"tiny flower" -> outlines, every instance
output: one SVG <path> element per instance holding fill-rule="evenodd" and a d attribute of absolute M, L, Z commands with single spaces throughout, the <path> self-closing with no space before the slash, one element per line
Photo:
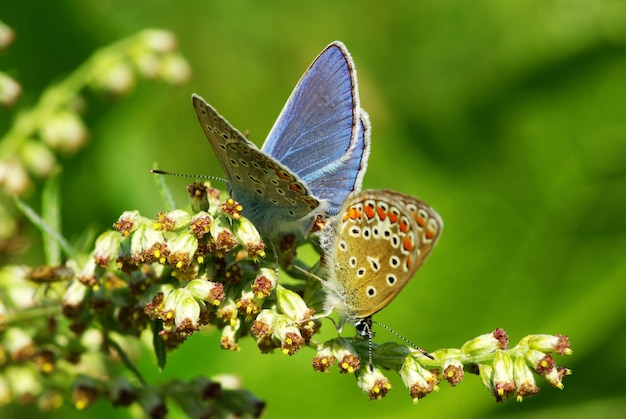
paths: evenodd
<path fill-rule="evenodd" d="M 19 362 L 23 362 L 30 358 L 35 351 L 35 343 L 30 335 L 25 332 L 21 329 L 15 328 L 9 328 L 5 333 L 4 343 L 6 350 L 10 355 L 12 360 Z"/>
<path fill-rule="evenodd" d="M 248 219 L 242 217 L 234 224 L 233 231 L 237 240 L 248 252 L 248 257 L 256 260 L 259 257 L 265 257 L 265 245 L 262 240 L 260 235 L 256 228 Z"/>
<path fill-rule="evenodd" d="M 184 330 L 181 329 L 181 334 L 186 336 L 193 333 L 199 329 L 199 322 L 201 307 L 188 290 L 183 288 L 173 290 L 167 297 L 164 302 L 164 311 L 167 312 L 172 311 L 176 314 L 174 319 L 177 329 L 184 325 Z"/>
<path fill-rule="evenodd" d="M 43 141 L 52 148 L 68 155 L 74 154 L 77 151 L 86 143 L 88 135 L 86 125 L 76 112 L 67 109 L 58 112 L 45 121 L 40 130 L 40 134 Z"/>
<path fill-rule="evenodd" d="M 139 227 L 139 225 L 145 224 L 148 220 L 140 215 L 139 211 L 133 210 L 135 211 L 126 211 L 122 213 L 117 222 L 113 223 L 113 228 L 122 234 L 122 237 L 127 237 Z"/>
<path fill-rule="evenodd" d="M 241 326 L 241 322 L 238 318 L 236 321 L 228 324 L 223 328 L 220 344 L 223 349 L 234 351 L 239 351 L 240 348 L 237 342 L 238 340 L 238 333 Z"/>
<path fill-rule="evenodd" d="M 264 268 L 260 268 L 258 273 L 251 287 L 255 294 L 257 298 L 261 299 L 262 298 L 268 297 L 275 288 L 277 283 L 277 278 L 276 271 L 272 269 Z"/>
<path fill-rule="evenodd" d="M 169 265 L 179 270 L 185 270 L 189 267 L 198 248 L 198 238 L 190 232 L 186 231 L 187 232 L 182 232 L 170 238 L 167 244 L 169 253 L 167 257 L 167 261 Z"/>
<path fill-rule="evenodd" d="M 524 355 L 529 365 L 540 375 L 544 376 L 548 374 L 553 370 L 555 366 L 555 362 L 553 357 L 542 352 L 537 350 L 528 350 Z"/>
<path fill-rule="evenodd" d="M 83 410 L 93 404 L 100 396 L 100 391 L 96 382 L 93 380 L 85 376 L 80 376 L 75 382 L 73 386 L 72 398 L 75 408 L 79 410 Z"/>
<path fill-rule="evenodd" d="M 60 409 L 64 402 L 63 393 L 59 390 L 53 389 L 55 390 L 48 389 L 41 394 L 38 399 L 37 403 L 38 407 L 41 411 L 46 413 L 54 411 Z M 1 399 L 0 403 L 2 403 Z"/>
<path fill-rule="evenodd" d="M 9 384 L 13 399 L 16 400 L 26 402 L 41 394 L 42 390 L 42 382 L 39 378 L 37 373 L 32 368 L 24 366 L 13 366 L 3 370 L 2 376 L 6 379 Z"/>
<path fill-rule="evenodd" d="M 513 363 L 510 356 L 506 351 L 498 350 L 495 355 L 493 363 L 493 393 L 498 402 L 506 401 L 510 396 L 514 394 L 516 386 L 513 376 Z"/>
<path fill-rule="evenodd" d="M 228 216 L 234 220 L 239 220 L 241 216 L 241 213 L 243 209 L 243 206 L 232 198 L 228 198 L 227 200 L 223 202 L 220 206 L 221 211 Z"/>
<path fill-rule="evenodd" d="M 46 145 L 39 141 L 29 141 L 21 147 L 20 153 L 25 166 L 34 174 L 40 177 L 48 177 L 57 166 L 57 160 L 53 152 Z"/>
<path fill-rule="evenodd" d="M 48 375 L 54 372 L 56 368 L 56 356 L 54 352 L 50 350 L 46 349 L 42 349 L 33 355 L 32 359 L 37 368 L 38 372 L 44 375 Z"/>
<path fill-rule="evenodd" d="M 237 307 L 239 308 L 239 312 L 249 320 L 260 312 L 261 308 L 261 301 L 257 298 L 252 290 L 248 289 L 244 289 L 241 294 L 241 296 L 236 302 Z"/>
<path fill-rule="evenodd" d="M 207 212 L 201 211 L 193 216 L 190 225 L 190 231 L 200 239 L 210 232 L 210 227 L 213 220 L 211 216 Z"/>
<path fill-rule="evenodd" d="M 461 351 L 463 354 L 473 356 L 491 353 L 499 349 L 504 350 L 508 348 L 508 338 L 503 329 L 496 329 L 493 333 L 481 335 L 467 342 L 461 347 Z"/>
<path fill-rule="evenodd" d="M 332 340 L 332 351 L 333 355 L 338 361 L 338 366 L 341 374 L 356 372 L 360 367 L 360 359 L 354 347 L 349 340 L 342 338 L 338 338 Z"/>
<path fill-rule="evenodd" d="M 144 313 L 151 319 L 162 319 L 164 314 L 164 305 L 165 297 L 171 293 L 175 288 L 170 284 L 161 284 L 151 289 L 144 297 Z"/>
<path fill-rule="evenodd" d="M 132 260 L 136 263 L 142 263 L 140 262 L 150 263 L 157 262 L 161 264 L 165 264 L 169 251 L 164 237 L 162 232 L 154 229 L 142 223 L 132 235 L 131 240 L 130 251 Z"/>
<path fill-rule="evenodd" d="M 175 36 L 171 31 L 156 29 L 151 29 L 142 31 L 140 41 L 152 51 L 160 53 L 166 53 L 174 51 L 177 46 L 177 41 Z"/>
<path fill-rule="evenodd" d="M 282 352 L 287 355 L 293 355 L 304 346 L 305 341 L 297 327 L 294 324 L 286 315 L 277 315 L 274 319 L 272 337 L 280 342 Z"/>
<path fill-rule="evenodd" d="M 188 195 L 191 203 L 192 211 L 195 213 L 205 212 L 209 210 L 208 191 L 208 186 L 202 182 L 196 181 L 193 183 L 188 185 L 187 188 Z"/>
<path fill-rule="evenodd" d="M 273 325 L 276 317 L 280 315 L 276 313 L 277 312 L 267 309 L 263 309 L 256 318 L 251 327 L 251 332 L 253 336 L 258 339 L 263 338 L 269 336 L 273 333 Z"/>
<path fill-rule="evenodd" d="M 217 252 L 217 256 L 222 257 L 231 250 L 238 244 L 236 238 L 233 233 L 230 221 L 226 216 L 219 216 L 211 222 L 210 233 Z"/>
<path fill-rule="evenodd" d="M 160 78 L 164 81 L 172 84 L 179 85 L 188 81 L 191 76 L 191 68 L 188 62 L 183 57 L 183 56 L 177 53 L 167 54 L 161 61 L 158 72 Z"/>
<path fill-rule="evenodd" d="M 333 355 L 332 346 L 325 343 L 318 345 L 317 353 L 312 363 L 314 371 L 324 372 L 328 372 L 330 367 L 336 363 L 336 359 Z"/>
<path fill-rule="evenodd" d="M 93 257 L 97 265 L 104 268 L 108 267 L 112 261 L 116 261 L 122 239 L 121 235 L 114 231 L 109 230 L 97 237 L 95 244 L 95 248 Z"/>
<path fill-rule="evenodd" d="M 378 400 L 384 397 L 392 387 L 389 381 L 382 373 L 379 369 L 375 368 L 372 370 L 365 368 L 363 372 L 359 373 L 357 377 L 357 383 L 362 390 L 369 396 L 370 400 Z"/>
<path fill-rule="evenodd" d="M 152 79 L 156 79 L 158 75 L 160 65 L 162 58 L 157 54 L 151 51 L 144 50 L 139 53 L 131 57 L 136 65 L 137 68 L 140 74 L 147 78 Z"/>
<path fill-rule="evenodd" d="M 133 88 L 136 82 L 135 72 L 132 67 L 128 62 L 122 61 L 116 56 L 109 55 L 100 57 L 100 60 L 95 67 L 95 73 L 93 77 L 92 84 L 94 88 L 119 96 L 126 94 Z"/>
<path fill-rule="evenodd" d="M 571 355 L 572 351 L 570 348 L 570 343 L 568 337 L 560 334 L 554 335 L 549 335 L 544 334 L 540 335 L 530 335 L 527 342 L 529 348 L 541 351 L 542 352 L 554 352 L 560 355 Z"/>
<path fill-rule="evenodd" d="M 225 299 L 224 288 L 223 284 L 203 279 L 194 279 L 187 284 L 186 288 L 191 294 L 195 298 L 199 300 L 205 301 L 212 305 L 217 306 Z"/>
<path fill-rule="evenodd" d="M 6 195 L 21 195 L 27 192 L 31 186 L 31 182 L 27 173 L 21 162 L 16 159 L 8 159 L 6 160 L 0 160 L 0 186 Z"/>
<path fill-rule="evenodd" d="M 14 79 L 10 77 L 4 72 L 0 72 L 0 102 L 3 106 L 10 107 L 14 105 L 17 101 L 21 93 L 22 89 L 20 84 Z M 1 38 L 0 42 L 2 42 Z"/>
<path fill-rule="evenodd" d="M 89 288 L 77 280 L 72 280 L 67 288 L 61 301 L 62 305 L 63 314 L 70 319 L 76 318 L 80 313 L 89 290 Z"/>
<path fill-rule="evenodd" d="M 527 365 L 524 357 L 517 357 L 514 362 L 513 369 L 513 375 L 516 386 L 516 398 L 518 402 L 524 401 L 523 399 L 531 397 L 537 394 L 540 390 L 535 381 L 535 377 L 532 370 Z"/>
<path fill-rule="evenodd" d="M 565 387 L 562 383 L 562 378 L 566 375 L 572 375 L 572 370 L 562 367 L 555 367 L 548 373 L 544 377 L 551 385 L 561 390 Z"/>
<path fill-rule="evenodd" d="M 76 277 L 80 282 L 89 287 L 95 290 L 97 290 L 99 286 L 98 277 L 97 279 L 96 270 L 97 266 L 94 257 L 90 257 L 85 263 L 81 270 L 77 273 Z"/>
<path fill-rule="evenodd" d="M 443 376 L 448 383 L 453 387 L 460 383 L 464 379 L 464 375 L 463 364 L 457 359 L 445 359 L 443 366 Z"/>
<path fill-rule="evenodd" d="M 15 34 L 11 27 L 10 27 L 4 23 L 5 22 L 0 21 L 0 50 L 2 50 L 8 47 L 12 42 L 15 36 Z"/>
<path fill-rule="evenodd" d="M 237 321 L 238 309 L 235 301 L 231 298 L 227 298 L 221 303 L 216 312 L 216 316 L 221 319 L 224 323 L 228 324 L 235 325 Z"/>
<path fill-rule="evenodd" d="M 438 386 L 437 385 L 440 379 L 440 376 L 422 367 L 415 359 L 412 355 L 406 356 L 399 373 L 406 387 L 409 389 L 410 395 L 414 403 L 417 403 L 419 399 L 424 398 L 433 391 L 438 391 Z"/>
<path fill-rule="evenodd" d="M 294 322 L 299 323 L 312 317 L 314 311 L 308 307 L 300 295 L 282 286 L 278 285 L 276 289 L 278 299 L 277 302 L 280 311 Z"/>
<path fill-rule="evenodd" d="M 185 211 L 181 210 L 174 210 L 167 213 L 159 212 L 157 215 L 157 221 L 154 227 L 157 230 L 161 230 L 166 232 L 171 231 L 177 231 L 185 229 L 189 226 L 191 220 L 191 216 Z"/>

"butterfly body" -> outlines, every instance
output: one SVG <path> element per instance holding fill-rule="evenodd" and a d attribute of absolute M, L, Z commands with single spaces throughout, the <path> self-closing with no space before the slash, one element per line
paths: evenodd
<path fill-rule="evenodd" d="M 384 308 L 399 294 L 428 256 L 439 238 L 443 225 L 441 218 L 430 206 L 414 197 L 390 190 L 371 190 L 354 193 L 347 199 L 323 238 L 323 246 L 327 247 L 329 275 L 324 282 L 326 290 L 325 311 L 329 313 L 334 310 L 338 312 L 340 329 L 346 321 L 358 327 L 364 322 L 370 322 L 371 316 Z"/>
<path fill-rule="evenodd" d="M 307 236 L 318 215 L 331 216 L 336 214 L 346 196 L 356 190 L 360 190 L 370 148 L 369 121 L 366 113 L 360 108 L 354 64 L 344 45 L 335 41 L 325 48 L 306 71 L 293 91 L 260 150 L 236 129 L 200 96 L 193 95 L 193 105 L 201 125 L 226 175 L 231 196 L 244 206 L 243 214 L 252 221 L 262 234 L 271 236 L 292 231 Z"/>

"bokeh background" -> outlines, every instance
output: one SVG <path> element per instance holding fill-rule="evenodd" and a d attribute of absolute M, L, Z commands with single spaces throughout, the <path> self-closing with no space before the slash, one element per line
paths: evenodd
<path fill-rule="evenodd" d="M 562 392 L 543 383 L 540 396 L 517 403 L 496 404 L 474 375 L 453 389 L 443 382 L 440 391 L 413 405 L 399 377 L 389 374 L 395 389 L 382 401 L 369 402 L 351 376 L 313 373 L 311 366 L 312 352 L 306 348 L 292 357 L 260 354 L 251 340 L 243 340 L 241 352 L 232 353 L 219 349 L 219 333 L 197 334 L 171 355 L 162 374 L 148 356 L 138 366 L 151 381 L 235 372 L 245 386 L 267 402 L 265 418 L 372 417 L 622 417 L 626 409 L 625 365 L 626 273 L 626 2 L 618 0 L 473 1 L 453 0 L 262 2 L 199 0 L 132 2 L 117 0 L 60 0 L 53 2 L 2 2 L 0 17 L 18 33 L 15 43 L 0 58 L 2 69 L 13 69 L 25 91 L 19 106 L 32 106 L 43 88 L 73 70 L 96 49 L 148 27 L 173 30 L 193 70 L 193 79 L 181 88 L 144 82 L 122 100 L 89 97 L 86 120 L 91 131 L 91 143 L 74 158 L 65 160 L 62 183 L 64 232 L 72 240 L 89 228 L 107 229 L 124 210 L 136 209 L 151 217 L 164 208 L 149 171 L 155 161 L 167 170 L 192 174 L 223 175 L 197 121 L 189 99 L 193 91 L 201 95 L 260 146 L 302 72 L 327 43 L 337 39 L 346 43 L 357 65 L 362 105 L 372 118 L 372 150 L 364 188 L 392 188 L 420 197 L 436 208 L 445 221 L 443 236 L 429 260 L 401 295 L 376 318 L 426 348 L 457 347 L 470 338 L 503 326 L 513 342 L 530 333 L 562 333 L 570 337 L 575 355 L 557 360 L 573 370 Z M 128 412 L 99 403 L 80 415 L 65 409 L 56 416 L 128 417 Z M 185 180 L 168 178 L 180 205 L 185 205 Z M 2 130 L 10 123 L 10 111 L 0 111 Z M 379 330 L 380 342 L 395 339 Z"/>

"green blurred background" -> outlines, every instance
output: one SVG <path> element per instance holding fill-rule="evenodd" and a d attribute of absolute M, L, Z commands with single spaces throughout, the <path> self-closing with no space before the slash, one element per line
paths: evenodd
<path fill-rule="evenodd" d="M 394 389 L 384 400 L 370 403 L 350 376 L 314 373 L 311 367 L 312 351 L 305 349 L 293 356 L 260 354 L 251 340 L 243 340 L 240 353 L 219 350 L 219 333 L 196 335 L 171 355 L 164 373 L 157 373 L 153 359 L 146 358 L 138 367 L 151 381 L 226 373 L 238 373 L 244 385 L 268 403 L 265 418 L 374 417 L 623 417 L 626 407 L 625 365 L 626 275 L 626 1 L 470 1 L 456 0 L 316 2 L 274 1 L 54 1 L 3 2 L 0 17 L 18 33 L 15 43 L 0 58 L 3 70 L 13 70 L 26 91 L 20 105 L 31 106 L 44 86 L 73 70 L 96 49 L 147 27 L 172 29 L 193 69 L 193 80 L 180 88 L 144 82 L 127 97 L 113 102 L 92 96 L 86 118 L 92 142 L 74 158 L 66 161 L 62 180 L 64 233 L 77 239 L 87 228 L 107 229 L 124 210 L 136 209 L 151 217 L 164 208 L 148 170 L 156 162 L 171 171 L 222 176 L 221 170 L 197 122 L 190 100 L 192 91 L 203 96 L 241 130 L 250 130 L 250 138 L 260 146 L 296 82 L 315 56 L 332 40 L 343 40 L 356 61 L 362 105 L 372 118 L 372 150 L 364 188 L 393 188 L 422 198 L 436 208 L 446 223 L 441 241 L 429 260 L 403 293 L 376 318 L 426 348 L 457 347 L 470 338 L 503 326 L 514 343 L 528 333 L 562 333 L 570 337 L 575 355 L 556 359 L 573 370 L 562 392 L 540 381 L 542 393 L 521 403 L 496 404 L 475 376 L 469 376 L 455 389 L 442 382 L 440 391 L 413 405 L 398 376 L 390 374 Z M 83 413 L 93 417 L 128 417 L 128 412 L 100 403 Z M 185 180 L 168 178 L 180 205 L 185 204 Z M 0 122 L 6 128 L 10 112 L 1 111 Z M 378 341 L 395 340 L 379 330 Z M 70 408 L 57 416 L 69 417 Z"/>

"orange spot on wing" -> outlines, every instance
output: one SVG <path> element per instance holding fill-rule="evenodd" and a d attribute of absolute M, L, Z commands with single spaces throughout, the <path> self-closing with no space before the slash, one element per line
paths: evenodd
<path fill-rule="evenodd" d="M 389 218 L 391 223 L 393 223 L 397 222 L 398 218 L 398 214 L 392 211 L 391 210 L 388 214 Z"/>
<path fill-rule="evenodd" d="M 304 193 L 304 187 L 298 183 L 290 183 L 289 186 L 290 189 L 296 192 L 300 193 Z"/>
<path fill-rule="evenodd" d="M 399 230 L 404 233 L 407 233 L 408 231 L 408 224 L 404 221 L 400 221 L 399 226 Z"/>
<path fill-rule="evenodd" d="M 381 221 L 384 221 L 387 217 L 387 215 L 384 209 L 380 207 L 378 207 L 377 210 L 378 216 Z"/>
<path fill-rule="evenodd" d="M 362 214 L 361 213 L 357 208 L 353 207 L 350 207 L 347 213 L 347 217 L 353 220 L 362 218 Z"/>
<path fill-rule="evenodd" d="M 412 264 L 412 258 L 409 256 L 407 259 L 405 264 L 408 271 L 411 268 Z"/>
<path fill-rule="evenodd" d="M 292 180 L 293 178 L 290 174 L 283 170 L 277 170 L 277 172 L 276 173 L 279 178 L 285 180 Z"/>
<path fill-rule="evenodd" d="M 416 214 L 415 217 L 414 217 L 420 227 L 423 227 L 426 223 L 426 219 L 421 216 L 418 214 Z"/>
<path fill-rule="evenodd" d="M 430 228 L 427 228 L 425 232 L 426 238 L 429 239 L 433 239 L 436 235 L 436 231 Z"/>
<path fill-rule="evenodd" d="M 403 248 L 408 251 L 410 251 L 414 248 L 412 240 L 408 237 L 407 236 L 404 240 L 403 244 Z"/>
<path fill-rule="evenodd" d="M 364 210 L 365 214 L 368 219 L 372 219 L 373 218 L 375 214 L 374 207 L 372 204 L 367 204 L 364 208 Z"/>

